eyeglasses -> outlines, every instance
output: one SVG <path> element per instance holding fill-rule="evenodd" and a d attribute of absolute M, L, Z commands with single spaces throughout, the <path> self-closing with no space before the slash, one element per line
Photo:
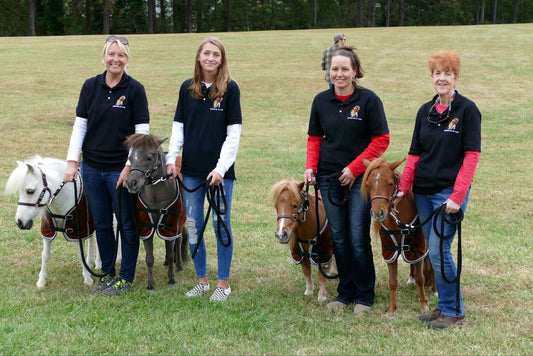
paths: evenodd
<path fill-rule="evenodd" d="M 106 41 L 109 42 L 111 42 L 118 41 L 124 45 L 128 45 L 129 44 L 128 40 L 124 37 L 120 37 L 112 35 L 113 36 L 109 36 Z"/>
<path fill-rule="evenodd" d="M 429 111 L 427 117 L 427 121 L 433 124 L 439 124 L 443 122 L 448 121 L 450 117 L 452 109 L 452 104 L 455 97 L 455 93 L 450 100 L 449 106 L 448 107 L 448 111 L 446 117 L 442 118 L 442 117 L 439 113 L 439 117 L 436 121 L 431 118 L 431 113 L 437 104 L 440 103 L 440 98 L 437 98 L 437 99 L 432 106 Z"/>

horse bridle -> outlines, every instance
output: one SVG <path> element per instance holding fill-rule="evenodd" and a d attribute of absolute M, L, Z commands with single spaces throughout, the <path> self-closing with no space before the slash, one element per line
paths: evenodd
<path fill-rule="evenodd" d="M 21 202 L 20 200 L 17 205 L 35 207 L 37 208 L 47 206 L 50 204 L 54 196 L 52 194 L 47 182 L 46 176 L 39 167 L 39 171 L 40 171 L 43 184 L 43 188 L 39 195 L 38 200 L 34 203 Z M 47 191 L 50 196 L 49 202 L 45 203 L 41 203 Z"/>
<path fill-rule="evenodd" d="M 394 182 L 395 188 L 393 192 L 392 196 L 388 197 L 381 195 L 376 195 L 370 198 L 370 200 L 371 202 L 378 199 L 383 199 L 389 201 L 389 203 L 393 203 L 392 202 L 396 197 L 399 191 L 398 186 L 398 184 L 399 176 L 397 172 L 394 172 Z"/>
<path fill-rule="evenodd" d="M 308 191 L 308 186 L 309 188 L 308 184 L 305 191 L 302 191 L 300 195 L 301 195 L 300 204 L 297 211 L 293 214 L 283 214 L 278 216 L 277 219 L 278 221 L 282 219 L 291 219 L 294 221 L 299 221 L 304 222 L 306 221 L 306 217 L 309 206 Z M 300 218 L 299 217 L 303 212 L 303 216 L 304 217 Z"/>

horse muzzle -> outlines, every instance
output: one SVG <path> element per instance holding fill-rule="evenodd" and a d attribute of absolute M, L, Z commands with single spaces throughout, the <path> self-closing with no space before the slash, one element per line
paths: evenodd
<path fill-rule="evenodd" d="M 283 244 L 287 244 L 290 240 L 291 234 L 286 231 L 287 230 L 283 230 L 282 229 L 281 234 L 277 231 L 275 232 L 275 236 L 279 243 Z"/>
<path fill-rule="evenodd" d="M 15 222 L 18 228 L 22 230 L 29 230 L 32 228 L 33 224 L 33 220 L 29 220 L 26 222 L 24 222 L 20 219 L 16 219 Z"/>
<path fill-rule="evenodd" d="M 388 213 L 389 212 L 384 209 L 380 209 L 378 213 L 374 212 L 375 211 L 371 209 L 370 214 L 371 212 L 371 217 L 375 222 L 380 223 L 381 223 L 386 220 L 386 218 Z"/>

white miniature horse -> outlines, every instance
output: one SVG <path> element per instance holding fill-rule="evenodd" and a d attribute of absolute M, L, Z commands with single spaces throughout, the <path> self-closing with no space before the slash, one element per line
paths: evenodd
<path fill-rule="evenodd" d="M 78 241 L 79 235 L 85 240 L 87 238 L 87 255 L 86 259 L 87 265 L 91 268 L 101 269 L 101 262 L 99 256 L 95 237 L 93 233 L 92 218 L 87 209 L 82 209 L 81 205 L 88 209 L 83 192 L 83 183 L 79 175 L 76 184 L 70 183 L 64 184 L 63 179 L 66 166 L 66 162 L 55 158 L 43 158 L 39 156 L 35 156 L 23 162 L 17 161 L 18 166 L 11 174 L 6 184 L 6 194 L 18 194 L 19 200 L 15 218 L 16 225 L 22 230 L 28 230 L 32 228 L 34 219 L 42 212 L 41 232 L 43 239 L 42 262 L 38 280 L 36 284 L 37 288 L 41 289 L 45 287 L 47 275 L 47 264 L 50 258 L 50 246 L 58 231 L 63 232 L 63 236 L 69 241 Z M 85 285 L 92 285 L 94 282 L 89 272 L 82 263 L 82 273 Z M 73 212 L 77 205 L 79 213 Z M 79 205 L 74 202 L 77 195 Z M 81 234 L 76 235 L 79 226 Z M 75 184 L 77 189 L 76 195 L 74 190 Z M 75 219 L 79 216 L 79 222 Z M 81 249 L 79 255 L 81 259 Z"/>

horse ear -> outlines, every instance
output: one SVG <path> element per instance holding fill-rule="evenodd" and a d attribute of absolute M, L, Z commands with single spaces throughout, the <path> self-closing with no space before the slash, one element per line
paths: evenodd
<path fill-rule="evenodd" d="M 303 190 L 305 182 L 303 181 L 298 184 L 298 188 L 300 191 Z"/>
<path fill-rule="evenodd" d="M 370 165 L 371 161 L 367 160 L 368 159 L 363 158 L 363 163 L 365 167 L 368 167 Z"/>
<path fill-rule="evenodd" d="M 27 163 L 26 164 L 26 165 L 28 169 L 29 172 L 32 173 L 34 172 L 34 167 L 31 165 Z"/>
<path fill-rule="evenodd" d="M 389 166 L 393 171 L 402 164 L 405 160 L 405 158 L 401 160 L 400 160 L 390 163 L 389 162 Z"/>
<path fill-rule="evenodd" d="M 168 138 L 164 138 L 166 139 L 158 140 L 158 144 L 159 146 L 165 142 Z"/>

